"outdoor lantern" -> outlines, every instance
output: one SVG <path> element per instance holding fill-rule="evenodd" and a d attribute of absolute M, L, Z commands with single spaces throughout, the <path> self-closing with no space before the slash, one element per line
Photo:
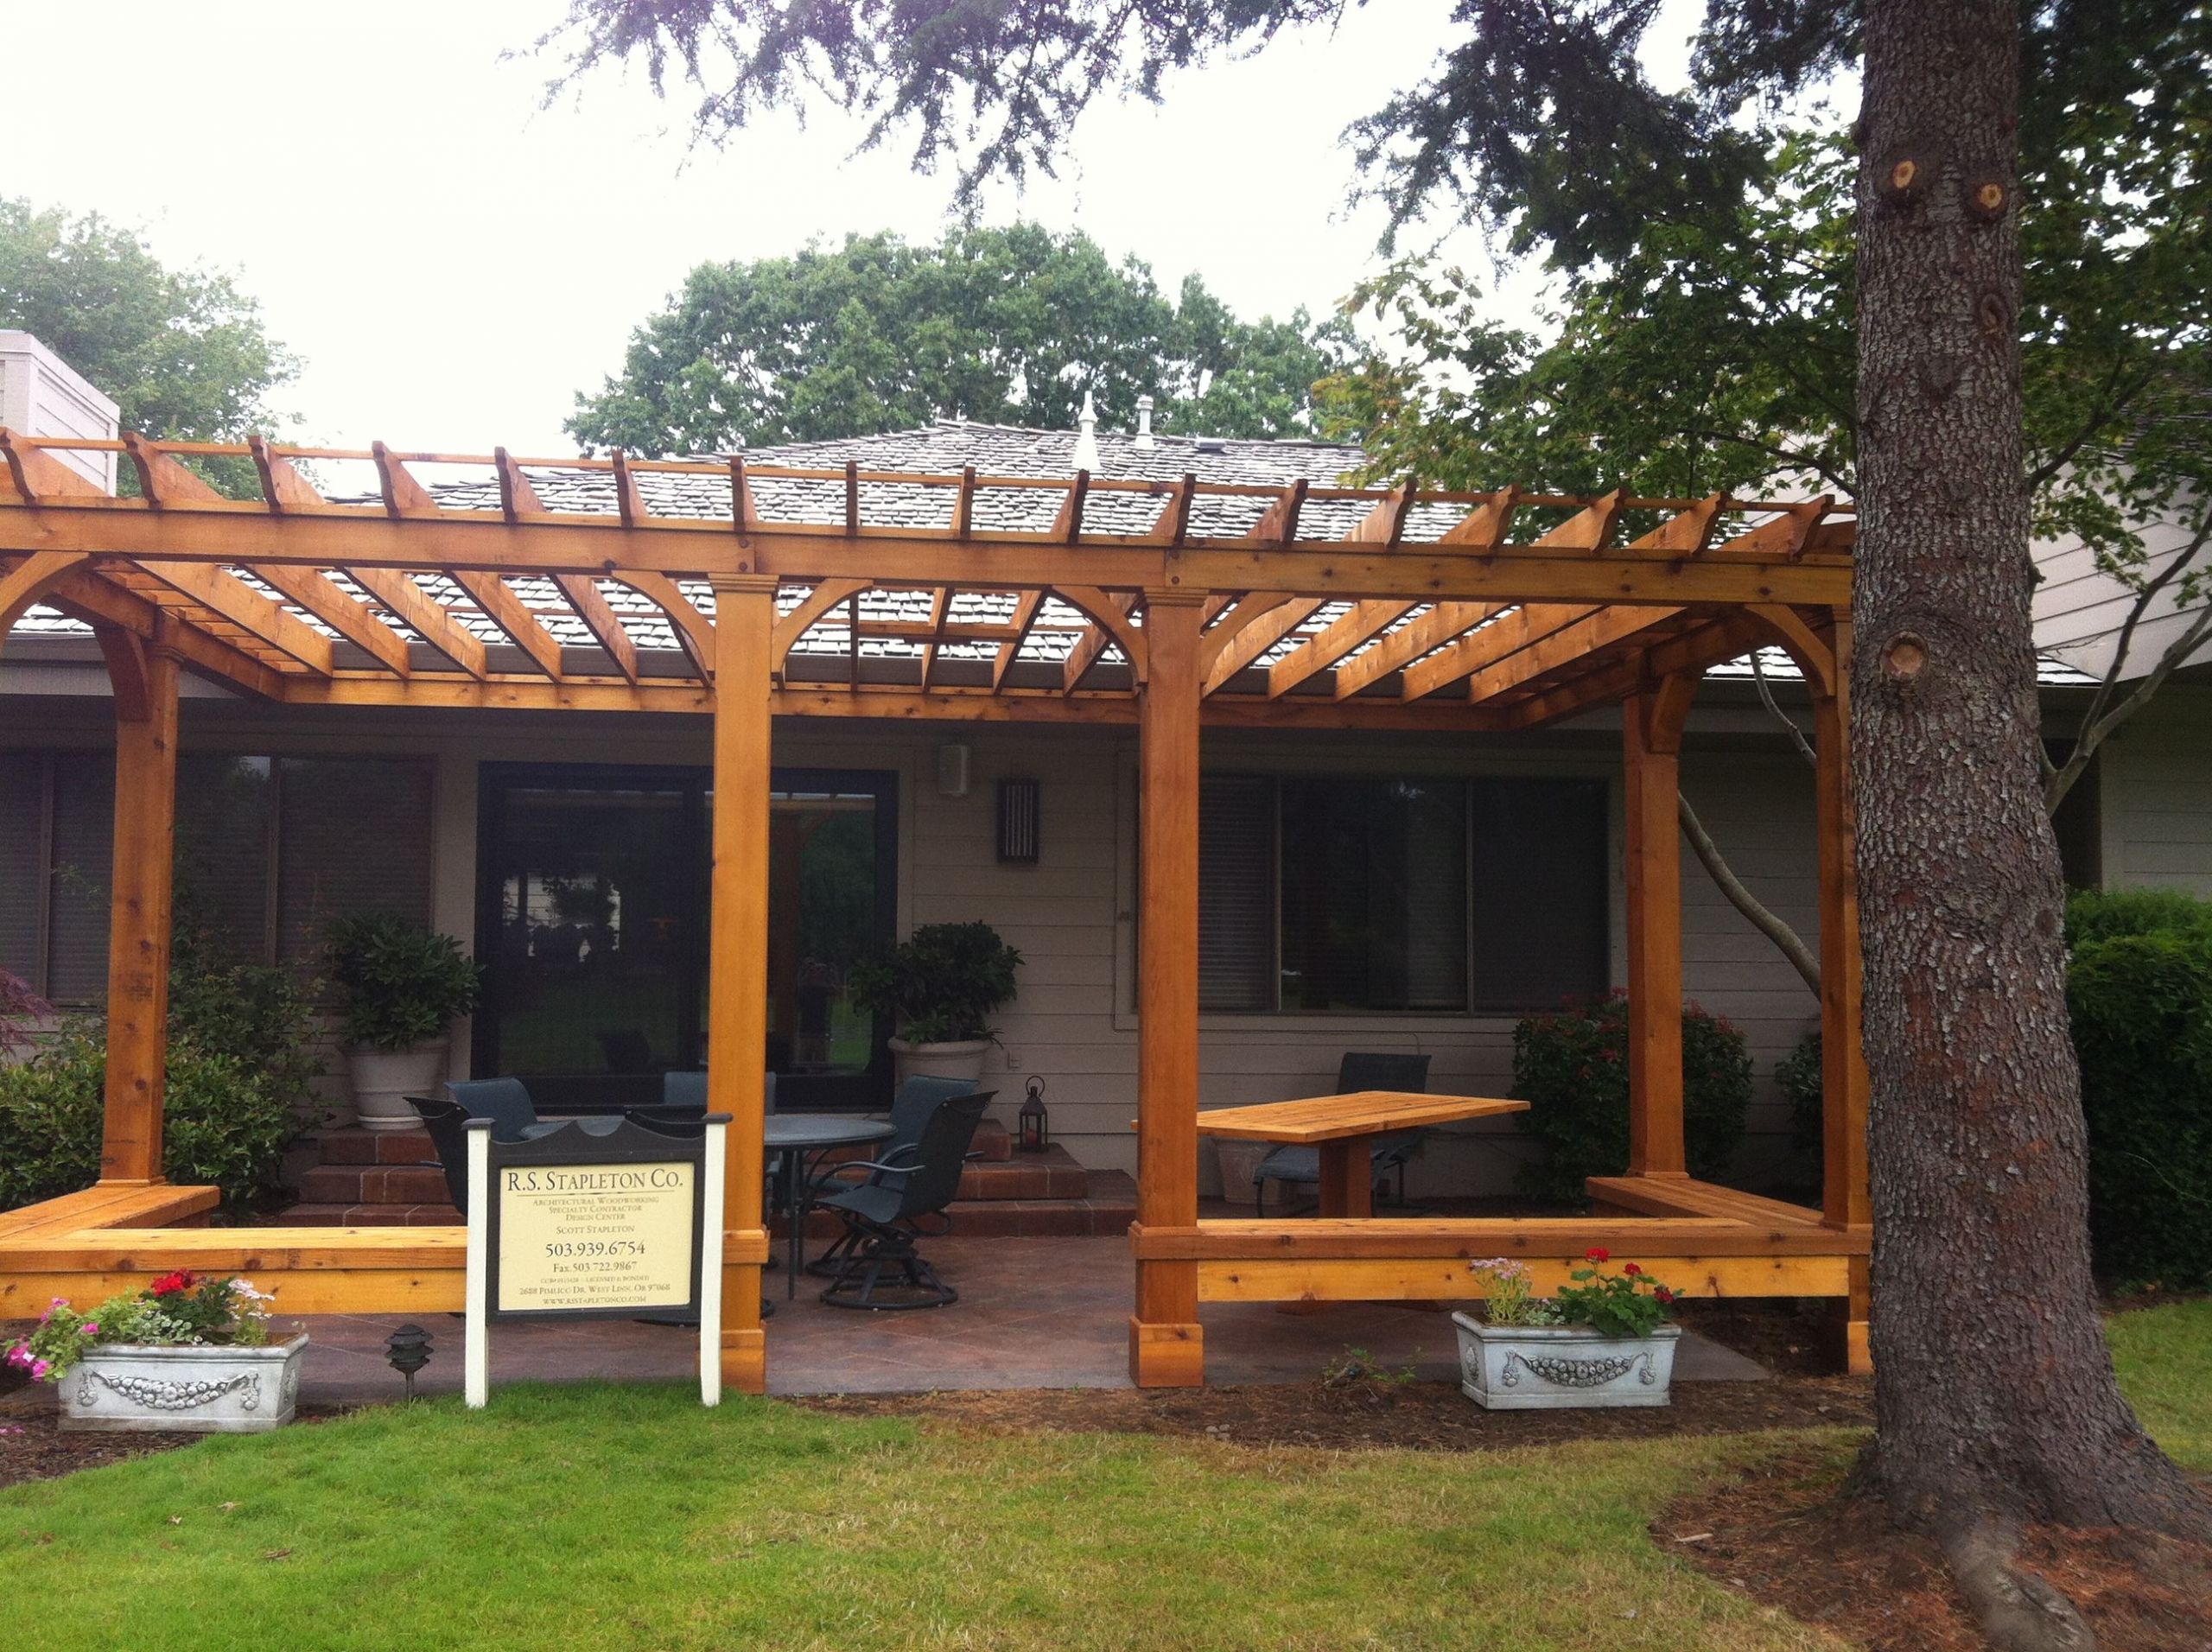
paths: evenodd
<path fill-rule="evenodd" d="M 406 1385 L 406 1398 L 410 1401 L 415 1396 L 415 1375 L 428 1363 L 431 1354 L 431 1337 L 419 1325 L 407 1323 L 396 1329 L 387 1341 L 388 1359 L 392 1367 L 404 1376 Z"/>
<path fill-rule="evenodd" d="M 1025 1083 L 1026 1097 L 1018 1115 L 1018 1146 L 1023 1152 L 1043 1152 L 1048 1145 L 1047 1114 L 1042 1100 L 1045 1084 L 1041 1077 L 1032 1074 Z"/>

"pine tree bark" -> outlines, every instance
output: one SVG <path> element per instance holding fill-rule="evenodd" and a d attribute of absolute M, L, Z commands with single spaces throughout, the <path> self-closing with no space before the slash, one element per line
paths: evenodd
<path fill-rule="evenodd" d="M 1872 1328 L 1879 1428 L 1865 1476 L 1903 1522 L 1938 1535 L 2000 1645 L 2077 1645 L 2059 1610 L 2006 1567 L 2006 1532 L 2029 1520 L 2204 1535 L 2212 1514 L 2146 1435 L 2117 1388 L 2097 1310 L 2087 1236 L 2086 1136 L 2064 996 L 2059 857 L 2041 799 L 2018 326 L 2022 286 L 2015 159 L 2019 17 L 2016 0 L 1869 0 L 1859 205 L 1859 509 L 1853 710 L 1874 1224 Z"/>

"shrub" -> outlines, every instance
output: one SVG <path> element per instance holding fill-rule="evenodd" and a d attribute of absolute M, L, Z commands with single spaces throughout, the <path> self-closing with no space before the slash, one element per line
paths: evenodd
<path fill-rule="evenodd" d="M 2212 1257 L 2204 1239 L 2212 1221 L 2212 926 L 2191 925 L 2158 932 L 2119 933 L 2076 944 L 2069 970 L 2068 996 L 2088 1121 L 2092 1238 L 2099 1272 L 2122 1281 L 2188 1288 L 2212 1281 Z"/>
<path fill-rule="evenodd" d="M 164 1124 L 164 1172 L 173 1183 L 216 1185 L 231 1206 L 258 1203 L 276 1191 L 284 1150 L 298 1132 L 295 1115 L 267 1075 L 232 1055 L 205 1050 L 173 1032 L 168 1063 Z M 105 1026 L 99 1016 L 73 1016 L 29 1060 L 0 1069 L 0 1210 L 79 1191 L 98 1179 L 103 1127 Z"/>
<path fill-rule="evenodd" d="M 1777 1063 L 1773 1072 L 1777 1086 L 1789 1106 L 1793 1171 L 1809 1185 L 1817 1185 L 1821 1180 L 1824 1161 L 1824 1078 L 1821 1032 L 1817 1027 L 1805 1034 L 1791 1053 Z"/>
<path fill-rule="evenodd" d="M 2109 890 L 2082 889 L 2069 892 L 2064 927 L 2069 947 L 2076 947 L 2126 935 L 2199 931 L 2212 932 L 2212 903 L 2177 890 L 2154 888 L 2124 888 Z"/>
<path fill-rule="evenodd" d="M 1539 1138 L 1548 1149 L 1542 1161 L 1522 1168 L 1520 1185 L 1531 1194 L 1561 1200 L 1581 1199 L 1587 1176 L 1619 1174 L 1628 1160 L 1628 1000 L 1618 993 L 1521 1021 L 1514 1032 L 1514 1095 L 1532 1103 L 1529 1110 L 1514 1115 L 1522 1128 Z M 1726 1174 L 1742 1137 L 1752 1086 L 1752 1064 L 1742 1032 L 1693 1004 L 1683 1012 L 1686 1149 L 1691 1175 L 1709 1179 Z"/>
<path fill-rule="evenodd" d="M 340 1000 L 346 1041 L 351 1045 L 387 1051 L 404 1050 L 445 1036 L 454 1020 L 474 1009 L 481 982 L 478 966 L 462 954 L 454 938 L 388 912 L 349 913 L 332 923 L 328 932 L 327 957 Z"/>
<path fill-rule="evenodd" d="M 35 1024 L 53 1013 L 53 1007 L 18 976 L 0 966 L 0 1059 L 32 1048 L 36 1043 Z"/>
<path fill-rule="evenodd" d="M 885 956 L 859 963 L 849 972 L 849 984 L 855 999 L 875 1012 L 897 1014 L 902 1037 L 912 1043 L 957 1042 L 992 1037 L 988 1015 L 1015 995 L 1015 973 L 1023 960 L 987 923 L 925 924 Z"/>

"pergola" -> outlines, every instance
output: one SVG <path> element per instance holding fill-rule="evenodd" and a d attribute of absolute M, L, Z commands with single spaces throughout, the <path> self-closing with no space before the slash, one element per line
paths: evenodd
<path fill-rule="evenodd" d="M 0 1216 L 0 1318 L 60 1294 L 99 1297 L 174 1268 L 251 1274 L 290 1312 L 453 1310 L 461 1305 L 463 1229 L 191 1228 L 216 1192 L 163 1183 L 161 1126 L 180 671 L 279 704 L 696 713 L 714 719 L 709 1042 L 717 1052 L 765 1045 L 772 727 L 777 715 L 1135 724 L 1140 737 L 1139 1184 L 1130 1369 L 1145 1386 L 1202 1381 L 1201 1300 L 1442 1299 L 1478 1294 L 1469 1259 L 1518 1255 L 1549 1286 L 1593 1244 L 1641 1261 L 1693 1293 L 1838 1298 L 1854 1369 L 1866 1363 L 1868 1217 L 1845 677 L 1855 516 L 1834 500 L 1664 499 L 1129 480 L 939 475 L 683 461 L 477 455 L 0 435 L 0 638 L 34 604 L 90 625 L 112 682 L 118 751 L 102 1179 L 86 1191 Z M 1621 708 L 1625 784 L 1632 1145 L 1624 1174 L 1595 1181 L 1591 1219 L 1198 1219 L 1198 751 L 1204 726 L 1516 731 L 1611 705 Z M 1827 1182 L 1818 1211 L 1691 1179 L 1684 1157 L 1677 760 L 1688 705 L 1707 669 L 1768 645 L 1788 650 L 1813 692 L 1816 732 Z M 730 1115 L 724 1379 L 756 1392 L 766 1383 L 760 1062 L 714 1063 L 709 1105 Z M 110 496 L 54 452 L 115 453 L 136 472 L 137 497 Z M 250 461 L 261 496 L 224 498 L 186 460 Z M 355 461 L 375 467 L 374 497 L 326 499 L 310 475 Z M 614 509 L 549 510 L 543 496 L 582 476 Z M 480 483 L 434 489 L 410 467 L 466 467 Z M 887 591 L 906 601 L 888 620 L 868 600 Z"/>

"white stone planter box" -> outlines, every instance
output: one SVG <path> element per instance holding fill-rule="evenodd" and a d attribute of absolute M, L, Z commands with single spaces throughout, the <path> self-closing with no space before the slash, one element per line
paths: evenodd
<path fill-rule="evenodd" d="M 295 1414 L 301 1360 L 309 1339 L 304 1332 L 283 1342 L 257 1346 L 164 1346 L 114 1344 L 90 1348 L 58 1385 L 61 1429 L 71 1431 L 215 1433 L 266 1432 L 289 1421 Z"/>
<path fill-rule="evenodd" d="M 1478 1404 L 1493 1409 L 1651 1407 L 1668 1405 L 1679 1326 L 1662 1326 L 1648 1337 L 1611 1338 L 1586 1327 L 1492 1326 L 1458 1312 L 1452 1317 L 1459 1336 L 1462 1391 Z"/>

